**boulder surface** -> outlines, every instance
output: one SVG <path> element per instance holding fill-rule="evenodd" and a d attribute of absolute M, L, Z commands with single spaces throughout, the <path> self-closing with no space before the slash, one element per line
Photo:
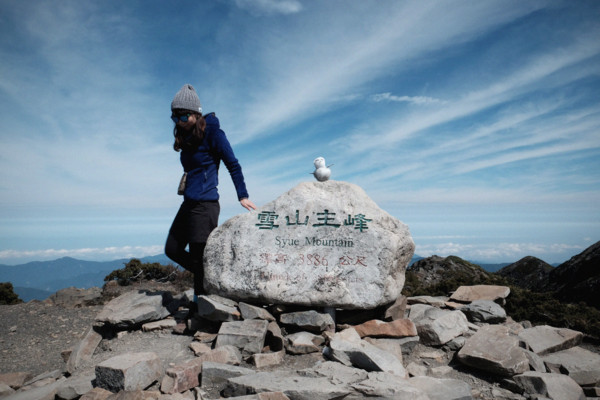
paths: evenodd
<path fill-rule="evenodd" d="M 345 182 L 328 181 L 324 182 L 304 182 L 254 212 L 233 217 L 214 230 L 209 237 L 205 251 L 205 288 L 210 292 L 230 298 L 282 304 L 335 307 L 350 309 L 369 309 L 395 301 L 403 288 L 406 268 L 414 252 L 414 243 L 407 226 L 377 206 L 359 186 Z"/>

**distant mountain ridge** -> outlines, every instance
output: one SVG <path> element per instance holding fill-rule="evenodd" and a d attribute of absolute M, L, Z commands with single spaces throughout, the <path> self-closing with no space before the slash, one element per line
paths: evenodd
<path fill-rule="evenodd" d="M 109 261 L 86 261 L 68 257 L 65 257 L 50 261 L 38 261 L 12 266 L 0 264 L 0 282 L 12 282 L 15 291 L 23 301 L 29 301 L 34 299 L 42 300 L 58 290 L 73 286 L 79 288 L 101 287 L 104 283 L 104 277 L 114 270 L 122 268 L 131 258 L 118 259 Z M 140 258 L 142 262 L 167 264 L 172 263 L 165 254 Z"/>
<path fill-rule="evenodd" d="M 547 287 L 558 291 L 568 298 L 572 296 L 592 303 L 600 301 L 600 296 L 595 296 L 600 282 L 600 255 L 600 241 L 577 256 L 555 268 L 541 260 L 528 256 L 514 263 L 503 263 L 491 264 L 470 262 L 455 256 L 443 258 L 436 256 L 425 258 L 414 254 L 408 268 L 432 269 L 433 274 L 439 276 L 435 279 L 446 279 L 448 271 L 455 271 L 462 275 L 493 273 L 513 279 L 515 285 L 527 288 L 533 287 L 537 290 Z M 69 287 L 88 288 L 96 286 L 101 287 L 104 283 L 104 277 L 114 270 L 120 269 L 132 258 L 126 258 L 107 261 L 86 261 L 68 257 L 64 257 L 50 261 L 38 261 L 12 266 L 0 264 L 0 282 L 12 282 L 15 291 L 23 301 L 29 301 L 34 299 L 42 300 L 59 290 Z M 164 253 L 139 259 L 143 262 L 167 264 L 173 264 Z M 538 263 L 545 272 L 536 271 L 530 276 L 526 272 L 533 267 L 520 265 L 530 263 Z M 430 279 L 424 270 L 422 279 Z M 579 284 L 575 290 L 571 286 Z M 560 284 L 567 281 L 569 285 Z M 524 276 L 518 278 L 519 273 Z"/>

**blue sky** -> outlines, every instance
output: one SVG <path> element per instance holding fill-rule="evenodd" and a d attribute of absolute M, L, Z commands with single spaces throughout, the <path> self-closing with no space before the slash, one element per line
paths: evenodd
<path fill-rule="evenodd" d="M 184 83 L 195 85 L 205 111 L 215 111 L 243 167 L 251 198 L 259 207 L 311 177 L 313 159 L 322 155 L 332 165 L 332 179 L 359 184 L 379 206 L 410 226 L 418 255 L 453 255 L 484 262 L 513 262 L 529 254 L 550 262 L 563 262 L 600 239 L 600 1 L 311 1 L 305 0 L 125 1 L 40 1 L 2 0 L 0 10 L 0 263 L 10 264 L 68 256 L 96 260 L 161 254 L 168 229 L 181 201 L 175 190 L 181 174 L 178 153 L 173 152 L 169 102 Z M 242 212 L 225 167 L 221 169 L 221 222 Z"/>

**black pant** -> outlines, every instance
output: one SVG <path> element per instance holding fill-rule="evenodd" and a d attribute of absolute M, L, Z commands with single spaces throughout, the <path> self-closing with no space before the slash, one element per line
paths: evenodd
<path fill-rule="evenodd" d="M 165 246 L 165 254 L 172 260 L 194 274 L 194 293 L 198 295 L 203 293 L 203 254 L 207 239 L 211 231 L 217 226 L 220 209 L 219 201 L 194 201 L 186 200 L 182 204 L 177 214 L 169 231 Z M 189 244 L 189 252 L 185 250 Z"/>

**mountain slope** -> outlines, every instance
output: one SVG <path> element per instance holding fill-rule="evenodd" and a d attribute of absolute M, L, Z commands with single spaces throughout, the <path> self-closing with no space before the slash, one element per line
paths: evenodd
<path fill-rule="evenodd" d="M 549 276 L 551 272 L 554 268 L 549 264 L 535 257 L 527 256 L 518 261 L 503 268 L 498 271 L 497 274 L 509 279 L 510 282 L 520 287 L 536 291 L 543 291 L 547 289 Z"/>
<path fill-rule="evenodd" d="M 402 293 L 407 296 L 423 294 L 424 293 L 439 295 L 447 295 L 449 291 L 454 290 L 461 285 L 486 284 L 494 284 L 504 279 L 486 271 L 478 265 L 469 262 L 456 256 L 449 256 L 444 258 L 435 255 L 420 260 L 411 265 L 406 272 L 406 279 L 404 288 Z"/>
<path fill-rule="evenodd" d="M 550 272 L 549 277 L 549 288 L 556 292 L 556 297 L 563 301 L 577 302 L 581 301 L 600 309 L 600 241 L 585 250 L 581 253 L 573 257 Z"/>

